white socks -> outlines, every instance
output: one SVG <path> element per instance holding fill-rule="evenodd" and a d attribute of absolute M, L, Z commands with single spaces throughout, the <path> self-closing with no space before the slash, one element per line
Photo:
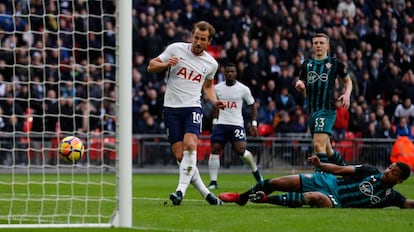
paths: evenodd
<path fill-rule="evenodd" d="M 211 181 L 217 181 L 218 171 L 218 170 L 220 167 L 220 155 L 216 154 L 210 154 L 209 158 L 208 163 L 210 178 Z"/>
<path fill-rule="evenodd" d="M 210 192 L 209 190 L 204 184 L 201 178 L 199 171 L 197 167 L 195 167 L 194 170 L 193 177 L 191 181 L 191 182 L 193 185 L 200 193 L 203 198 L 204 200 Z"/>
<path fill-rule="evenodd" d="M 208 162 L 210 178 L 211 181 L 217 181 L 218 173 L 218 171 L 220 167 L 220 155 L 216 154 L 210 154 L 210 156 Z M 256 172 L 258 169 L 254 158 L 251 152 L 247 150 L 245 150 L 244 154 L 240 157 L 244 164 L 248 165 L 252 171 L 252 172 Z"/>
<path fill-rule="evenodd" d="M 196 151 L 187 151 L 187 150 L 183 152 L 183 158 L 179 166 L 179 183 L 177 187 L 176 191 L 180 191 L 183 193 L 183 197 L 192 179 L 194 174 L 194 170 L 196 169 L 197 158 L 197 154 Z"/>
<path fill-rule="evenodd" d="M 252 172 L 256 172 L 258 168 L 257 167 L 256 163 L 253 156 L 251 152 L 247 150 L 245 150 L 244 155 L 240 157 L 245 164 L 250 166 L 250 167 L 252 171 Z"/>

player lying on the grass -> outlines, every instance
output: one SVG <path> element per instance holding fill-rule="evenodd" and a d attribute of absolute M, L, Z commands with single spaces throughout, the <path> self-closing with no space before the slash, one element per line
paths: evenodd
<path fill-rule="evenodd" d="M 319 157 L 313 156 L 308 158 L 308 162 L 326 173 L 316 173 L 289 175 L 277 178 L 267 179 L 257 184 L 252 188 L 242 194 L 234 193 L 220 193 L 219 198 L 225 202 L 233 202 L 241 205 L 245 205 L 249 199 L 253 202 L 258 203 L 267 203 L 291 207 L 300 207 L 304 205 L 309 205 L 313 207 L 357 208 L 380 208 L 392 206 L 396 206 L 402 208 L 414 208 L 414 200 L 410 199 L 406 199 L 403 195 L 393 189 L 394 185 L 401 183 L 410 176 L 410 169 L 407 164 L 400 162 L 393 163 L 382 173 L 376 168 L 368 164 L 340 166 L 330 163 L 321 163 Z M 288 192 L 283 194 L 268 196 L 275 191 Z"/>

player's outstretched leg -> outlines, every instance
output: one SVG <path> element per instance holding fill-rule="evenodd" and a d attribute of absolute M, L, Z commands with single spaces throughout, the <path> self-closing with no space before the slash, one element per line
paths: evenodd
<path fill-rule="evenodd" d="M 252 173 L 257 183 L 258 182 L 259 182 L 263 180 L 263 178 L 259 170 L 257 170 L 253 172 Z"/>
<path fill-rule="evenodd" d="M 170 194 L 169 197 L 173 204 L 176 205 L 180 205 L 182 201 L 193 176 L 196 165 L 197 160 L 197 156 L 196 152 L 192 151 L 184 151 L 183 154 L 183 158 L 179 164 L 179 182 L 175 192 Z"/>
<path fill-rule="evenodd" d="M 272 196 L 267 196 L 263 191 L 259 191 L 253 194 L 250 194 L 250 201 L 256 203 L 266 203 L 290 207 L 290 208 L 294 208 L 301 207 L 306 204 L 306 201 L 303 193 L 290 192 Z"/>
<path fill-rule="evenodd" d="M 241 157 L 240 157 L 244 163 L 250 167 L 253 175 L 257 183 L 263 180 L 263 178 L 259 170 L 258 169 L 257 165 L 251 152 L 247 150 L 245 150 L 245 151 Z"/>
<path fill-rule="evenodd" d="M 266 195 L 274 191 L 271 185 L 271 179 L 267 179 L 260 182 L 259 182 L 253 187 L 245 192 L 241 194 L 229 192 L 221 193 L 218 197 L 224 202 L 231 202 L 236 203 L 241 206 L 246 204 L 248 201 L 250 197 L 250 195 L 260 191 L 264 192 Z"/>
<path fill-rule="evenodd" d="M 333 149 L 332 148 L 332 152 L 330 156 L 328 156 L 328 162 L 341 166 L 345 166 L 346 164 L 345 162 L 337 150 Z"/>
<path fill-rule="evenodd" d="M 191 182 L 194 187 L 198 190 L 203 198 L 211 205 L 221 205 L 222 203 L 222 201 L 215 196 L 204 184 L 199 173 L 199 171 L 197 167 L 195 167 L 194 170 L 193 176 Z"/>

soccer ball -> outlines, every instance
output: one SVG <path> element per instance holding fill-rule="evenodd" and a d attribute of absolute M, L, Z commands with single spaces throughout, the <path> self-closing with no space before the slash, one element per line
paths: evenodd
<path fill-rule="evenodd" d="M 58 152 L 60 157 L 64 160 L 71 163 L 75 163 L 80 159 L 81 159 L 84 154 L 84 146 L 82 142 L 78 137 L 72 136 L 68 136 L 64 138 L 63 138 L 60 143 Z"/>

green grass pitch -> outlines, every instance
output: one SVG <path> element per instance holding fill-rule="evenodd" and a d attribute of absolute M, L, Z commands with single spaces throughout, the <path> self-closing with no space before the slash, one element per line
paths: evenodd
<path fill-rule="evenodd" d="M 393 231 L 397 232 L 414 231 L 414 210 L 403 210 L 395 208 L 379 209 L 317 209 L 308 207 L 292 209 L 265 204 L 255 204 L 249 203 L 243 207 L 231 203 L 220 206 L 210 206 L 191 185 L 181 206 L 173 206 L 168 199 L 169 193 L 175 190 L 179 175 L 171 174 L 134 174 L 133 179 L 133 229 L 111 228 L 106 229 L 102 228 L 21 229 L 1 229 L 0 231 L 50 232 L 55 231 L 85 232 L 104 231 L 118 232 L 135 231 L 195 231 L 199 232 L 218 231 L 315 231 L 340 232 L 359 231 L 364 232 L 373 231 L 377 232 L 384 231 Z M 247 174 L 220 174 L 219 179 L 219 189 L 213 191 L 217 196 L 220 192 L 231 191 L 243 192 L 254 184 L 253 175 Z M 414 198 L 414 177 L 410 177 L 406 182 L 395 188 L 410 198 Z M 208 183 L 208 176 L 205 172 L 203 176 L 204 182 Z M 1 174 L 0 179 L 9 178 L 9 175 Z M 270 174 L 265 174 L 265 178 L 274 177 Z M 5 214 L 4 207 L 0 212 Z"/>

